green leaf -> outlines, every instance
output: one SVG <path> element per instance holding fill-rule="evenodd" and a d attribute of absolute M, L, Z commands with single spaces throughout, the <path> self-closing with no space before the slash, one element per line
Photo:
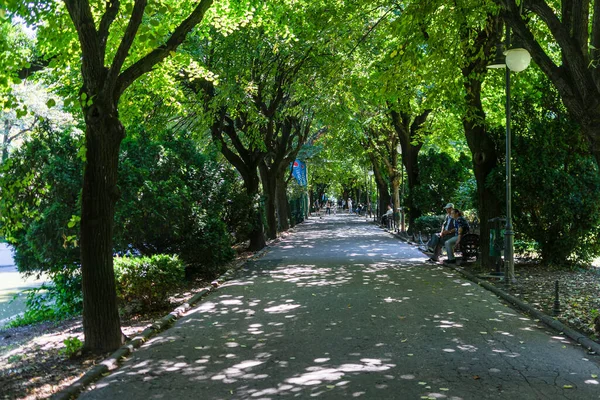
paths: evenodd
<path fill-rule="evenodd" d="M 54 99 L 51 98 L 47 101 L 46 106 L 49 108 L 51 108 L 55 106 L 56 105 L 56 101 Z"/>

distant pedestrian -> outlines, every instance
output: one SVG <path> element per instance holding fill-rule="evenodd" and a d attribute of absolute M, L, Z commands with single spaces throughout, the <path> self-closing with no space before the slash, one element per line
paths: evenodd
<path fill-rule="evenodd" d="M 327 215 L 331 215 L 331 202 L 328 200 L 326 203 L 326 213 Z"/>
<path fill-rule="evenodd" d="M 352 199 L 350 198 L 348 198 L 348 208 L 349 214 L 352 214 Z"/>

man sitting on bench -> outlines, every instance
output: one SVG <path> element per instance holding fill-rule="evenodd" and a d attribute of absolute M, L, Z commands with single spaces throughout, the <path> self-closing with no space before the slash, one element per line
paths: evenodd
<path fill-rule="evenodd" d="M 447 214 L 441 229 L 440 233 L 435 234 L 432 238 L 428 244 L 428 250 L 433 253 L 431 260 L 437 262 L 441 253 L 442 245 L 455 234 L 456 231 L 454 218 L 453 220 L 452 215 L 452 211 L 454 207 L 453 203 L 448 203 L 444 208 Z"/>
<path fill-rule="evenodd" d="M 381 225 L 389 229 L 392 226 L 390 225 L 393 217 L 393 210 L 391 206 L 391 205 L 386 206 L 388 207 L 386 214 L 383 215 L 381 219 Z"/>
<path fill-rule="evenodd" d="M 456 262 L 454 255 L 454 250 L 460 243 L 462 236 L 468 233 L 469 229 L 469 225 L 466 219 L 463 217 L 461 212 L 457 209 L 453 209 L 452 216 L 455 221 L 456 226 L 456 230 L 454 236 L 445 241 L 445 246 L 448 258 L 444 263 L 451 264 Z"/>

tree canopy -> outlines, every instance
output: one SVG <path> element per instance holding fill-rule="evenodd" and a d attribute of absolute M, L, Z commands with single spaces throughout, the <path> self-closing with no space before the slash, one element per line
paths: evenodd
<path fill-rule="evenodd" d="M 30 235 L 40 235 L 23 224 L 52 214 L 55 229 L 68 238 L 68 258 L 56 256 L 56 268 L 81 270 L 86 347 L 93 352 L 116 348 L 121 342 L 112 257 L 123 252 L 177 254 L 191 268 L 211 268 L 231 257 L 230 244 L 246 238 L 251 249 L 257 250 L 298 220 L 292 216 L 290 200 L 305 196 L 321 200 L 325 194 L 371 203 L 370 184 L 377 188 L 379 212 L 389 204 L 408 218 L 409 234 L 419 217 L 437 213 L 446 202 L 457 201 L 480 218 L 483 261 L 488 261 L 489 219 L 504 213 L 504 76 L 486 69 L 510 28 L 513 38 L 521 39 L 534 61 L 529 69 L 513 77 L 515 128 L 515 221 L 518 239 L 534 243 L 545 261 L 590 259 L 600 250 L 588 244 L 600 222 L 600 206 L 584 199 L 597 194 L 599 149 L 598 64 L 600 1 L 586 2 L 527 0 L 389 1 L 228 0 L 5 1 L 0 8 L 0 84 L 5 151 L 20 133 L 34 135 L 14 156 L 4 152 L 1 184 L 3 208 L 15 207 L 3 217 L 1 230 L 8 239 L 30 244 L 22 251 L 38 261 Z M 542 232 L 551 221 L 552 202 L 543 202 L 529 188 L 540 185 L 536 192 L 570 205 L 561 210 L 562 226 L 560 248 Z M 308 164 L 310 180 L 306 192 L 291 183 L 290 166 L 298 157 Z M 68 160 L 68 186 L 56 178 L 60 159 Z M 47 206 L 66 193 L 74 212 Z M 48 154 L 30 172 L 26 165 L 37 154 Z M 568 228 L 577 233 L 571 242 L 561 241 Z M 557 184 L 571 189 L 558 193 L 551 188 Z M 199 262 L 200 254 L 210 254 L 211 262 Z M 40 176 L 54 177 L 47 185 L 41 184 Z M 185 239 L 193 234 L 204 239 L 197 242 Z M 548 175 L 540 164 L 557 171 Z M 552 84 L 552 97 L 544 92 Z M 47 229 L 54 225 L 30 224 Z M 62 142 L 66 148 L 53 151 Z"/>

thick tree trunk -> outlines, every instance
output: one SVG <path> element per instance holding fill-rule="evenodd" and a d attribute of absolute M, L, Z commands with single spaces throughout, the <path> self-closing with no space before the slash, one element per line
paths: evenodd
<path fill-rule="evenodd" d="M 378 218 L 381 218 L 382 215 L 385 214 L 388 205 L 392 204 L 392 198 L 389 192 L 389 187 L 387 183 L 378 181 L 377 184 L 379 192 L 378 214 Z"/>
<path fill-rule="evenodd" d="M 287 185 L 285 179 L 285 171 L 281 171 L 277 174 L 276 181 L 276 202 L 277 214 L 279 218 L 279 223 L 278 227 L 280 232 L 286 231 L 290 229 L 290 214 L 288 205 L 287 192 Z"/>
<path fill-rule="evenodd" d="M 396 175 L 391 179 L 391 185 L 393 200 L 393 204 L 394 220 L 398 223 L 399 223 L 399 219 L 400 197 L 400 178 L 398 174 L 394 174 Z"/>
<path fill-rule="evenodd" d="M 404 165 L 407 172 L 407 183 L 409 195 L 407 201 L 409 209 L 408 220 L 409 230 L 412 234 L 412 228 L 414 225 L 414 221 L 422 215 L 422 211 L 417 207 L 415 206 L 414 195 L 414 188 L 420 184 L 420 177 L 418 163 L 418 154 L 422 146 L 415 147 L 411 146 L 405 157 L 403 157 Z"/>
<path fill-rule="evenodd" d="M 101 105 L 95 104 L 86 111 L 86 129 L 87 159 L 84 174 L 82 197 L 81 236 L 81 249 L 83 304 L 83 326 L 85 338 L 85 348 L 97 352 L 111 351 L 121 346 L 124 338 L 120 329 L 113 265 L 113 252 L 112 239 L 115 205 L 119 195 L 117 184 L 117 170 L 120 144 L 124 136 L 124 129 L 118 118 L 115 105 Z"/>
<path fill-rule="evenodd" d="M 464 77 L 465 100 L 468 110 L 463 116 L 462 120 L 468 145 L 472 153 L 473 169 L 477 184 L 478 206 L 478 215 L 480 222 L 480 239 L 479 243 L 482 265 L 493 266 L 494 260 L 489 256 L 490 242 L 490 225 L 487 221 L 496 217 L 500 217 L 503 212 L 500 200 L 486 186 L 487 176 L 497 167 L 497 152 L 495 144 L 488 134 L 485 125 L 486 116 L 481 101 L 482 78 L 486 70 L 486 57 L 477 58 L 471 63 L 462 68 L 462 73 Z M 489 56 L 493 45 L 501 29 L 496 20 L 490 19 L 488 23 L 490 28 L 479 33 L 476 41 L 476 45 L 472 50 L 475 54 L 481 50 Z"/>
<path fill-rule="evenodd" d="M 258 175 L 255 171 L 252 177 L 248 177 L 244 180 L 247 193 L 251 199 L 256 199 L 253 202 L 253 208 L 250 214 L 250 218 L 253 224 L 250 236 L 250 241 L 248 249 L 250 251 L 257 251 L 263 249 L 266 245 L 263 220 L 263 213 L 262 208 L 258 200 L 259 186 L 259 180 Z"/>
<path fill-rule="evenodd" d="M 486 181 L 488 176 L 495 168 L 497 164 L 497 156 L 495 146 L 484 127 L 473 125 L 470 121 L 463 121 L 468 144 L 471 150 L 473 157 L 473 167 L 477 185 L 478 211 L 480 223 L 480 242 L 481 260 L 483 265 L 492 265 L 494 260 L 489 255 L 490 240 L 489 242 L 490 228 L 488 220 L 501 216 L 504 212 L 500 201 L 490 189 L 486 187 Z"/>
<path fill-rule="evenodd" d="M 267 239 L 275 239 L 277 236 L 277 226 L 276 203 L 276 178 L 274 173 L 263 162 L 259 166 L 260 175 L 265 199 L 265 208 L 267 227 Z"/>
<path fill-rule="evenodd" d="M 419 153 L 423 145 L 422 138 L 415 142 L 420 130 L 427 119 L 432 110 L 427 108 L 419 114 L 412 117 L 408 112 L 398 112 L 394 110 L 390 110 L 390 114 L 393 126 L 402 148 L 402 164 L 406 170 L 409 195 L 408 199 L 409 217 L 408 225 L 411 232 L 415 220 L 422 215 L 421 211 L 415 204 L 413 196 L 414 188 L 420 184 L 418 159 Z"/>

